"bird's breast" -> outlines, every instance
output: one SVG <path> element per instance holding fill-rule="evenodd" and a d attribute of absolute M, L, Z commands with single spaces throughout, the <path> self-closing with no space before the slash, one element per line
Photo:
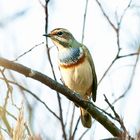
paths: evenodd
<path fill-rule="evenodd" d="M 60 69 L 62 77 L 66 85 L 71 89 L 79 93 L 80 93 L 81 96 L 84 96 L 88 90 L 91 86 L 93 81 L 92 69 L 89 62 L 86 58 L 87 57 L 81 58 L 84 60 L 82 60 L 77 64 L 70 66 L 64 67 L 64 66 L 60 64 Z"/>

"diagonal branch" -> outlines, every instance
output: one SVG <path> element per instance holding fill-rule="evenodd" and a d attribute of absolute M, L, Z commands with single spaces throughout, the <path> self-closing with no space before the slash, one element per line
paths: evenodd
<path fill-rule="evenodd" d="M 57 82 L 53 80 L 47 76 L 41 73 L 31 69 L 31 68 L 26 67 L 22 65 L 8 60 L 1 57 L 0 58 L 0 66 L 4 67 L 4 68 L 13 70 L 19 73 L 25 75 L 23 76 L 29 77 L 42 83 L 54 90 L 58 91 L 59 92 L 75 103 L 88 111 L 92 116 L 95 119 L 101 124 L 114 136 L 121 137 L 124 132 L 123 132 L 112 122 L 95 107 L 93 103 L 87 101 L 81 100 L 83 99 L 78 96 L 77 97 L 77 93 L 75 93 L 68 88 Z"/>
<path fill-rule="evenodd" d="M 109 17 L 104 10 L 102 5 L 101 4 L 99 0 L 96 0 L 97 3 L 102 12 L 102 13 L 112 27 L 115 31 L 117 31 L 117 27 L 115 27 L 115 26 L 112 21 L 111 21 Z"/>

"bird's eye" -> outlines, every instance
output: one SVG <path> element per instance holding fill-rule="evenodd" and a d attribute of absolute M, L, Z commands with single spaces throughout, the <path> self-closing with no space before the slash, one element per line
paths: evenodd
<path fill-rule="evenodd" d="M 59 31 L 57 34 L 60 36 L 63 35 L 63 32 Z"/>

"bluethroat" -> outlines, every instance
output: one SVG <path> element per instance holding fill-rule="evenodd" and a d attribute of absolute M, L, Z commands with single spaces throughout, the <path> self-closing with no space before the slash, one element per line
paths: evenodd
<path fill-rule="evenodd" d="M 45 34 L 45 36 L 50 37 L 53 42 L 56 47 L 57 45 L 58 51 L 59 66 L 62 78 L 66 86 L 72 90 L 80 94 L 80 95 L 83 99 L 88 101 L 91 95 L 94 102 L 96 101 L 97 81 L 97 79 L 94 65 L 93 60 L 89 51 L 87 47 L 84 45 L 78 42 L 74 37 L 67 29 L 61 28 L 57 28 L 53 30 L 48 34 Z M 81 121 L 84 127 L 90 128 L 92 124 L 91 116 L 87 111 L 82 108 L 80 108 L 81 116 Z"/>

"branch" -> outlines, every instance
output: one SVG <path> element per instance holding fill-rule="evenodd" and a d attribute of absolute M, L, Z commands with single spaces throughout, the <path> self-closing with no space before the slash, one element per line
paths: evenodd
<path fill-rule="evenodd" d="M 127 131 L 122 120 L 118 114 L 115 110 L 114 106 L 110 103 L 104 93 L 105 100 L 113 112 L 115 116 L 115 118 L 119 123 L 124 131 L 125 133 Z"/>
<path fill-rule="evenodd" d="M 32 47 L 32 48 L 25 52 L 20 55 L 15 59 L 12 61 L 17 61 L 22 57 L 30 52 L 37 47 L 45 43 L 43 42 L 42 42 L 38 44 Z"/>
<path fill-rule="evenodd" d="M 119 100 L 126 96 L 127 92 L 128 92 L 132 85 L 132 81 L 133 81 L 136 69 L 139 59 L 140 53 L 140 47 L 139 45 L 138 51 L 135 53 L 130 54 L 122 56 L 119 56 L 118 59 L 120 58 L 129 57 L 127 56 L 132 56 L 137 55 L 136 58 L 134 66 L 132 70 L 132 75 L 131 73 L 130 81 L 127 88 L 123 93 L 124 94 L 122 94 L 112 102 L 112 106 L 114 104 Z M 133 55 L 133 54 L 134 54 L 135 55 Z"/>
<path fill-rule="evenodd" d="M 80 117 L 79 117 L 76 124 L 75 128 L 73 132 L 72 138 L 74 139 L 76 132 L 77 129 L 80 121 Z"/>
<path fill-rule="evenodd" d="M 84 36 L 85 30 L 85 26 L 87 13 L 88 1 L 89 0 L 86 0 L 85 10 L 84 15 L 83 25 L 82 32 L 82 39 L 81 43 L 83 44 Z"/>
<path fill-rule="evenodd" d="M 63 116 L 62 106 L 61 102 L 61 98 L 58 92 L 57 93 L 57 98 L 58 102 L 59 110 L 60 121 L 63 133 L 63 136 L 64 140 L 68 140 L 67 139 L 65 128 Z M 48 46 L 48 41 L 46 37 L 46 51 L 48 58 L 51 68 L 52 73 L 55 81 L 57 81 L 54 70 L 53 65 L 51 59 L 50 52 L 50 48 Z M 49 0 L 44 1 L 46 2 L 44 7 L 45 13 L 45 33 L 48 33 L 48 6 Z"/>
<path fill-rule="evenodd" d="M 99 1 L 100 0 L 96 0 L 97 3 L 102 12 L 102 13 L 112 27 L 115 31 L 117 31 L 117 27 L 115 27 L 115 26 L 112 21 L 111 21 L 109 17 L 104 10 L 103 7 Z"/>
<path fill-rule="evenodd" d="M 62 94 L 67 97 L 67 98 L 75 103 L 88 111 L 92 116 L 95 119 L 101 124 L 114 136 L 121 137 L 121 136 L 123 133 L 117 126 L 106 117 L 108 116 L 103 115 L 94 105 L 94 104 L 88 101 L 82 100 L 78 95 L 68 88 L 57 82 L 53 80 L 47 76 L 41 73 L 31 69 L 31 68 L 26 67 L 22 65 L 8 60 L 1 57 L 0 58 L 0 66 L 4 67 L 4 68 L 13 70 L 19 73 L 25 75 L 23 76 L 29 77 L 40 82 L 54 90 L 61 93 Z"/>
<path fill-rule="evenodd" d="M 106 13 L 102 5 L 99 0 L 96 0 L 97 3 L 102 12 L 102 13 L 108 22 L 116 33 L 116 37 L 117 41 L 116 43 L 117 43 L 118 50 L 116 55 L 114 59 L 113 59 L 111 63 L 107 69 L 104 73 L 100 80 L 99 81 L 98 86 L 107 74 L 111 68 L 112 66 L 116 61 L 117 60 L 120 58 L 124 58 L 122 57 L 124 56 L 119 56 L 120 54 L 121 49 L 120 44 L 120 29 L 123 18 L 125 14 L 130 7 L 132 2 L 132 0 L 130 0 L 128 4 L 124 10 L 121 16 L 119 21 L 117 21 L 117 28 L 112 21 L 111 21 L 109 17 Z M 136 54 L 134 54 L 130 55 L 132 54 L 128 55 L 129 56 L 132 56 Z M 123 57 L 128 57 L 127 56 L 127 54 L 126 56 Z"/>
<path fill-rule="evenodd" d="M 24 87 L 16 82 L 8 80 L 8 82 L 17 86 L 22 90 L 26 91 L 28 93 L 32 96 L 38 101 L 44 105 L 47 110 L 51 113 L 59 120 L 61 119 L 54 113 L 56 112 L 54 112 L 49 108 L 45 102 L 40 99 L 37 95 L 28 89 Z M 5 79 L 0 77 L 1 80 L 3 80 Z"/>

